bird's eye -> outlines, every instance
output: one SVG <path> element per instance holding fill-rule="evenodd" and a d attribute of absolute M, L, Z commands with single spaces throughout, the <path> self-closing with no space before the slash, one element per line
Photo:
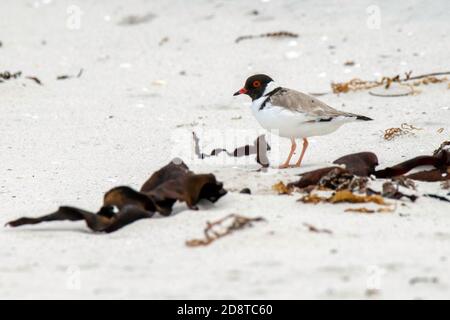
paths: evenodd
<path fill-rule="evenodd" d="M 261 86 L 261 82 L 257 80 L 253 82 L 253 87 L 255 87 L 256 88 Z"/>

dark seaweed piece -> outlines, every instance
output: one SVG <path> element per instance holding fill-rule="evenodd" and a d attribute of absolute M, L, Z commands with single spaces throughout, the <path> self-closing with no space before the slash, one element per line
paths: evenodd
<path fill-rule="evenodd" d="M 345 165 L 346 170 L 347 170 L 352 174 L 359 176 L 363 176 L 367 177 L 375 172 L 375 167 L 379 164 L 377 156 L 371 152 L 362 152 L 346 155 L 335 160 L 333 164 Z"/>
<path fill-rule="evenodd" d="M 399 185 L 398 183 L 390 182 L 385 182 L 382 186 L 382 191 L 381 195 L 387 198 L 399 200 L 404 197 L 410 199 L 413 203 L 418 197 L 415 195 L 408 195 L 403 193 L 399 191 Z"/>
<path fill-rule="evenodd" d="M 450 169 L 447 170 L 447 172 L 443 171 L 439 169 L 435 169 L 433 170 L 421 171 L 407 175 L 406 177 L 413 180 L 429 182 L 444 181 L 449 181 L 450 179 Z"/>
<path fill-rule="evenodd" d="M 339 191 L 340 190 L 348 190 L 352 191 L 357 190 L 363 192 L 366 190 L 368 179 L 367 177 L 362 177 L 352 174 L 345 169 L 344 172 L 341 168 L 332 170 L 322 177 L 317 184 L 319 187 L 326 188 Z"/>
<path fill-rule="evenodd" d="M 416 174 L 412 174 L 407 177 L 411 179 L 427 181 L 441 181 L 449 178 L 442 176 L 442 174 L 445 174 L 449 165 L 450 167 L 450 151 L 442 149 L 433 156 L 419 156 L 408 160 L 391 167 L 376 171 L 374 174 L 377 178 L 389 178 L 397 176 L 402 175 L 417 167 L 429 165 L 433 166 L 441 171 L 441 176 L 437 174 L 436 170 L 427 171 L 423 171 L 420 175 Z"/>
<path fill-rule="evenodd" d="M 126 186 L 121 186 L 111 189 L 104 195 L 103 204 L 99 211 L 95 213 L 72 207 L 62 206 L 56 212 L 36 218 L 24 217 L 7 223 L 6 226 L 17 227 L 23 225 L 54 221 L 68 220 L 72 221 L 85 220 L 87 225 L 91 230 L 101 232 L 113 232 L 139 219 L 150 218 L 157 212 L 167 216 L 171 213 L 173 204 L 177 201 L 184 201 L 192 209 L 197 209 L 196 205 L 202 198 L 214 202 L 227 193 L 221 182 L 216 181 L 215 176 L 211 174 L 193 174 L 181 160 L 177 161 L 174 160 L 153 174 L 142 187 L 140 192 Z"/>
<path fill-rule="evenodd" d="M 34 76 L 28 76 L 25 78 L 33 81 L 39 85 L 42 85 L 42 83 L 40 79 Z"/>
<path fill-rule="evenodd" d="M 82 67 L 76 76 L 70 75 L 63 75 L 57 76 L 56 80 L 64 80 L 74 78 L 80 78 L 83 73 L 84 69 Z"/>
<path fill-rule="evenodd" d="M 250 188 L 244 188 L 238 193 L 245 194 L 249 194 L 250 196 L 251 192 Z"/>
<path fill-rule="evenodd" d="M 434 194 L 424 194 L 424 196 L 440 200 L 440 201 L 449 202 L 450 204 L 450 199 L 446 198 L 446 197 Z"/>
<path fill-rule="evenodd" d="M 105 232 L 107 233 L 115 231 L 137 220 L 153 216 L 154 212 L 145 211 L 136 206 L 128 205 L 122 208 L 118 213 L 114 213 L 114 207 L 102 207 L 98 213 L 94 213 L 77 208 L 74 207 L 62 206 L 55 212 L 38 218 L 30 218 L 24 217 L 7 223 L 6 226 L 15 227 L 24 225 L 37 224 L 43 222 L 58 221 L 62 221 L 66 220 L 73 221 L 85 220 L 88 227 L 92 230 L 98 232 Z"/>
<path fill-rule="evenodd" d="M 309 186 L 316 185 L 318 184 L 321 178 L 325 176 L 333 170 L 336 170 L 336 172 L 347 172 L 346 170 L 340 167 L 325 167 L 327 168 L 323 168 L 311 171 L 301 174 L 301 177 L 299 181 L 290 183 L 286 186 L 289 188 L 293 187 L 302 188 L 300 189 L 305 188 Z"/>
<path fill-rule="evenodd" d="M 254 141 L 253 145 L 247 145 L 234 149 L 233 152 L 230 152 L 225 149 L 221 148 L 216 148 L 211 151 L 210 154 L 206 154 L 200 151 L 199 143 L 199 139 L 194 131 L 193 136 L 195 148 L 195 152 L 198 158 L 202 159 L 207 158 L 212 156 L 216 156 L 223 152 L 225 152 L 228 156 L 233 157 L 238 157 L 247 156 L 251 155 L 256 154 L 256 162 L 264 167 L 269 167 L 269 162 L 267 152 L 271 150 L 270 146 L 265 139 L 265 135 L 261 135 Z"/>
<path fill-rule="evenodd" d="M 216 181 L 214 174 L 195 174 L 187 169 L 189 168 L 180 160 L 175 160 L 170 163 L 152 175 L 144 184 L 141 188 L 141 192 L 149 196 L 153 201 L 157 211 L 164 215 L 169 215 L 175 201 L 184 201 L 190 209 L 197 210 L 196 204 L 202 199 L 206 199 L 212 202 L 216 202 L 221 197 L 225 195 L 226 191 L 223 187 L 223 183 Z"/>
<path fill-rule="evenodd" d="M 8 71 L 5 71 L 0 73 L 0 79 L 3 80 L 17 79 L 17 78 L 21 77 L 22 73 L 23 72 L 19 71 L 14 73 L 12 73 Z"/>

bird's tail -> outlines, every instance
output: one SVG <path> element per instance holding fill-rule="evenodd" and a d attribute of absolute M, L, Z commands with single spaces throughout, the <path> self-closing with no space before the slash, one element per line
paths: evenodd
<path fill-rule="evenodd" d="M 365 121 L 371 121 L 374 119 L 364 116 L 360 115 L 356 115 L 356 119 L 358 120 Z"/>

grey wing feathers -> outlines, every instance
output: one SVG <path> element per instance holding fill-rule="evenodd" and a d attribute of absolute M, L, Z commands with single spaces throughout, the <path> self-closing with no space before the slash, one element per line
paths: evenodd
<path fill-rule="evenodd" d="M 283 88 L 270 97 L 270 102 L 274 105 L 286 108 L 294 112 L 304 113 L 312 118 L 316 118 L 317 120 L 334 118 L 339 116 L 360 118 L 360 120 L 365 120 L 364 118 L 371 119 L 366 117 L 357 115 L 352 113 L 344 112 L 332 108 L 316 98 L 300 92 L 290 89 Z"/>

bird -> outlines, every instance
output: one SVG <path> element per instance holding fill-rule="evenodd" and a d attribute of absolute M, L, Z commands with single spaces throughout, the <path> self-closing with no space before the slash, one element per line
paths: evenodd
<path fill-rule="evenodd" d="M 291 167 L 290 162 L 297 146 L 296 139 L 303 139 L 303 147 L 299 159 L 293 167 L 300 167 L 302 163 L 308 144 L 308 137 L 327 135 L 337 130 L 345 123 L 356 121 L 369 121 L 374 119 L 365 116 L 337 110 L 329 106 L 315 97 L 309 95 L 295 90 L 279 86 L 275 82 L 270 76 L 263 74 L 255 74 L 246 79 L 244 87 L 234 93 L 234 96 L 244 94 L 249 96 L 252 100 L 251 109 L 254 116 L 261 126 L 270 132 L 274 132 L 281 137 L 288 138 L 291 140 L 291 147 L 287 160 L 278 167 L 282 169 Z"/>

